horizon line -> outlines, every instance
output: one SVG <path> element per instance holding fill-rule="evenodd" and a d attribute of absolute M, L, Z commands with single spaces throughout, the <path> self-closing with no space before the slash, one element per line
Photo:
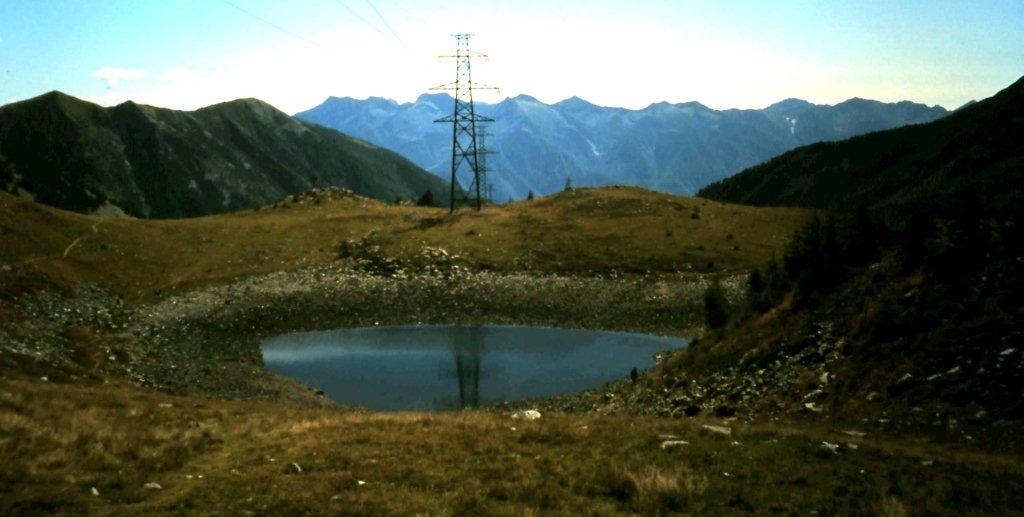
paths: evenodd
<path fill-rule="evenodd" d="M 681 102 L 655 101 L 641 108 L 634 108 L 596 104 L 577 95 L 570 96 L 555 102 L 544 102 L 529 94 L 521 93 L 514 96 L 507 96 L 496 102 L 475 101 L 478 104 L 495 105 L 522 97 L 526 97 L 546 106 L 552 106 L 576 99 L 599 108 L 637 112 L 648 110 L 657 105 L 682 106 L 696 104 L 708 110 L 717 112 L 734 111 L 762 111 L 778 104 L 788 101 L 800 101 L 814 106 L 833 107 L 852 101 L 859 100 L 888 104 L 910 103 L 931 108 L 940 108 L 949 113 L 981 99 L 970 99 L 957 108 L 949 108 L 940 104 L 929 104 L 908 99 L 893 101 L 884 101 L 856 96 L 834 103 L 818 103 L 796 97 L 788 97 L 759 108 L 728 108 L 720 109 L 712 108 L 697 100 L 693 100 Z M 392 98 L 372 95 L 361 98 L 350 96 L 329 95 L 320 103 L 309 108 L 289 113 L 269 102 L 257 97 L 239 97 L 211 103 L 194 109 L 181 109 L 139 102 L 132 99 L 128 99 L 118 104 L 104 105 L 85 98 L 54 89 L 37 95 L 0 104 L 0 108 L 50 95 L 55 93 L 72 97 L 80 101 L 102 107 L 114 107 L 129 103 L 156 108 L 184 112 L 193 112 L 216 105 L 251 99 L 265 103 L 293 117 L 321 106 L 332 99 L 365 102 L 375 100 L 383 100 L 400 106 L 416 104 L 423 96 L 443 96 L 451 98 L 450 94 L 443 92 L 438 93 L 424 92 L 418 95 L 414 100 L 401 102 Z"/>

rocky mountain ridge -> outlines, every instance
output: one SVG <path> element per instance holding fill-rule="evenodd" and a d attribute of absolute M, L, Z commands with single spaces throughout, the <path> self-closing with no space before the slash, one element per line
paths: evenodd
<path fill-rule="evenodd" d="M 497 121 L 487 126 L 486 148 L 496 153 L 486 157 L 497 201 L 525 197 L 530 190 L 542 195 L 562 190 L 568 178 L 577 186 L 616 184 L 634 185 L 672 193 L 692 194 L 702 187 L 796 147 L 820 141 L 839 140 L 864 133 L 934 120 L 949 113 L 944 109 L 909 102 L 885 103 L 856 98 L 834 105 L 817 105 L 798 99 L 788 99 L 759 110 L 713 110 L 697 102 L 673 104 L 661 101 L 639 110 L 597 106 L 576 96 L 548 105 L 528 95 L 521 95 L 493 104 L 478 102 L 476 111 Z M 453 100 L 444 93 L 421 95 L 416 101 L 402 104 L 376 96 L 365 100 L 331 97 L 317 107 L 297 114 L 298 118 L 337 129 L 395 151 L 445 179 L 450 171 L 451 128 L 433 121 L 450 114 Z"/>

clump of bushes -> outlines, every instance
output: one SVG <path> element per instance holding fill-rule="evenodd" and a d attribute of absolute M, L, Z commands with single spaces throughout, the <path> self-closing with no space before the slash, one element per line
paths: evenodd
<path fill-rule="evenodd" d="M 921 273 L 929 287 L 946 286 L 962 290 L 970 288 L 982 272 L 1021 254 L 1021 241 L 1011 235 L 1019 231 L 1022 208 L 1011 203 L 1003 207 L 981 202 L 977 193 L 966 191 L 954 195 L 910 202 L 869 211 L 864 205 L 812 219 L 795 233 L 781 260 L 774 260 L 751 273 L 748 292 L 748 308 L 761 314 L 779 303 L 789 293 L 793 293 L 796 306 L 813 306 L 822 297 L 873 263 L 889 264 L 894 273 L 905 275 Z"/>
<path fill-rule="evenodd" d="M 416 206 L 429 207 L 436 206 L 435 197 L 432 190 L 428 189 L 417 199 Z"/>
<path fill-rule="evenodd" d="M 721 286 L 717 279 L 705 290 L 703 298 L 706 322 L 707 326 L 712 329 L 716 329 L 724 327 L 728 322 L 730 318 L 730 311 L 727 299 Z"/>
<path fill-rule="evenodd" d="M 877 260 L 881 254 L 880 240 L 885 233 L 862 206 L 851 212 L 833 214 L 823 217 L 815 216 L 796 232 L 785 251 L 781 262 L 773 259 L 763 266 L 752 271 L 748 283 L 748 308 L 753 312 L 762 313 L 781 302 L 789 292 L 794 292 L 797 305 L 811 305 L 821 296 L 830 292 L 838 285 L 848 279 L 867 263 Z"/>

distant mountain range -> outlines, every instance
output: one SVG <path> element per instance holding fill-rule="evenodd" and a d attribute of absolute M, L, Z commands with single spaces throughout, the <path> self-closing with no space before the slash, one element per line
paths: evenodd
<path fill-rule="evenodd" d="M 574 185 L 629 184 L 673 193 L 692 194 L 704 186 L 797 147 L 821 141 L 838 140 L 865 133 L 934 120 L 948 114 L 946 109 L 908 102 L 886 103 L 856 98 L 834 105 L 816 105 L 799 99 L 788 99 L 759 110 L 714 110 L 695 102 L 676 104 L 661 102 L 639 110 L 601 107 L 575 97 L 550 105 L 524 94 L 495 104 L 477 103 L 477 112 L 497 120 L 489 126 L 488 148 L 498 153 L 487 158 L 496 200 L 524 197 L 530 189 L 541 195 L 561 190 L 569 177 Z M 313 109 L 296 114 L 298 118 L 348 133 L 399 153 L 431 172 L 446 178 L 450 169 L 451 127 L 432 121 L 451 113 L 453 100 L 446 94 L 423 94 L 415 102 L 402 104 L 375 96 L 365 100 L 332 97 Z"/>
<path fill-rule="evenodd" d="M 447 183 L 395 153 L 327 128 L 298 120 L 256 99 L 242 99 L 188 112 L 157 108 L 128 102 L 107 109 L 55 91 L 36 98 L 0 107 L 0 188 L 56 207 L 83 212 L 119 212 L 146 218 L 188 217 L 247 208 L 275 201 L 287 195 L 321 187 L 334 186 L 348 188 L 361 195 L 391 201 L 397 196 L 414 200 L 430 188 L 438 199 L 447 199 Z"/>

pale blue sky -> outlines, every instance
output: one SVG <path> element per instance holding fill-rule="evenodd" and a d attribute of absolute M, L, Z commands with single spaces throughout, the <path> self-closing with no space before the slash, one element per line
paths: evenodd
<path fill-rule="evenodd" d="M 989 96 L 1024 74 L 1024 1 L 680 1 L 541 1 L 271 0 L 0 0 L 0 103 L 23 99 L 56 89 L 108 105 L 127 99 L 186 110 L 240 97 L 259 97 L 290 113 L 312 107 L 329 95 L 361 97 L 376 95 L 408 102 L 431 86 L 451 81 L 452 65 L 435 59 L 450 46 L 452 32 L 475 32 L 474 47 L 492 57 L 475 68 L 475 79 L 502 87 L 501 97 L 527 93 L 550 103 L 576 94 L 598 104 L 639 108 L 658 101 L 682 102 L 696 100 L 715 108 L 757 108 L 791 96 L 829 104 L 857 96 L 888 101 L 906 99 L 954 108 L 966 101 Z"/>

